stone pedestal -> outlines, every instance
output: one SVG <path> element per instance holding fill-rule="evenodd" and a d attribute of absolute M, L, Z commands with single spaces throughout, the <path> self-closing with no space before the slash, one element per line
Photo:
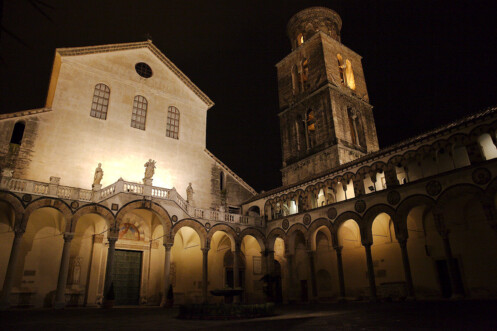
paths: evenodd
<path fill-rule="evenodd" d="M 50 179 L 48 194 L 54 196 L 58 195 L 57 194 L 58 188 L 60 181 L 60 177 L 51 176 Z"/>
<path fill-rule="evenodd" d="M 144 178 L 143 181 L 144 185 L 143 194 L 146 196 L 151 196 L 152 194 L 152 183 L 153 179 L 149 178 Z"/>

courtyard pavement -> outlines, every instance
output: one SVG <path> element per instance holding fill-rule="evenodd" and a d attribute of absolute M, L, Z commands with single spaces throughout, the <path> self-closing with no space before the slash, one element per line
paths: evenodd
<path fill-rule="evenodd" d="M 269 330 L 276 331 L 299 330 L 407 330 L 429 329 L 464 330 L 497 330 L 497 301 L 426 301 L 373 303 L 353 302 L 338 304 L 288 305 L 277 306 L 277 315 L 272 317 L 229 321 L 197 321 L 177 319 L 178 309 L 170 309 L 133 307 L 119 307 L 108 310 L 96 308 L 67 308 L 63 310 L 41 309 L 13 309 L 0 312 L 0 330 L 161 330 Z"/>

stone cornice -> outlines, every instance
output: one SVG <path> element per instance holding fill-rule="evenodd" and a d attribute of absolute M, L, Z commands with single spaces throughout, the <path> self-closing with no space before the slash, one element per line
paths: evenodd
<path fill-rule="evenodd" d="M 13 118 L 39 114 L 52 111 L 52 109 L 50 108 L 36 108 L 38 109 L 33 109 L 27 110 L 11 113 L 4 114 L 0 114 L 0 120 L 10 119 Z"/>

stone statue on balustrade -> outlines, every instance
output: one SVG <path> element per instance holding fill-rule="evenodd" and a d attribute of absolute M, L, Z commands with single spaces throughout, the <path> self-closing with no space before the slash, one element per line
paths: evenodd
<path fill-rule="evenodd" d="M 194 206 L 194 198 L 193 200 L 194 191 L 190 182 L 189 185 L 186 190 L 187 202 L 189 204 L 192 206 Z"/>
<path fill-rule="evenodd" d="M 150 158 L 148 162 L 144 164 L 145 170 L 145 176 L 143 180 L 144 184 L 147 185 L 151 185 L 152 183 L 152 178 L 154 174 L 156 166 L 155 167 L 156 161 L 155 161 L 151 159 Z"/>
<path fill-rule="evenodd" d="M 92 186 L 93 189 L 97 189 L 97 190 L 101 188 L 101 181 L 103 177 L 103 171 L 101 167 L 101 163 L 98 163 L 98 167 L 95 169 L 93 185 Z"/>

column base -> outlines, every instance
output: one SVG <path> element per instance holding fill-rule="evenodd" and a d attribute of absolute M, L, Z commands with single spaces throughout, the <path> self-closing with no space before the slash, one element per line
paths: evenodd
<path fill-rule="evenodd" d="M 409 302 L 416 301 L 416 297 L 414 296 L 407 296 L 405 300 L 406 301 L 411 301 Z"/>
<path fill-rule="evenodd" d="M 464 299 L 464 296 L 461 294 L 453 294 L 450 298 L 450 300 L 459 300 Z"/>
<path fill-rule="evenodd" d="M 348 300 L 344 297 L 339 297 L 337 301 L 339 303 L 346 303 L 347 301 Z"/>
<path fill-rule="evenodd" d="M 55 302 L 53 306 L 54 309 L 64 309 L 66 307 L 66 303 L 64 302 Z"/>

